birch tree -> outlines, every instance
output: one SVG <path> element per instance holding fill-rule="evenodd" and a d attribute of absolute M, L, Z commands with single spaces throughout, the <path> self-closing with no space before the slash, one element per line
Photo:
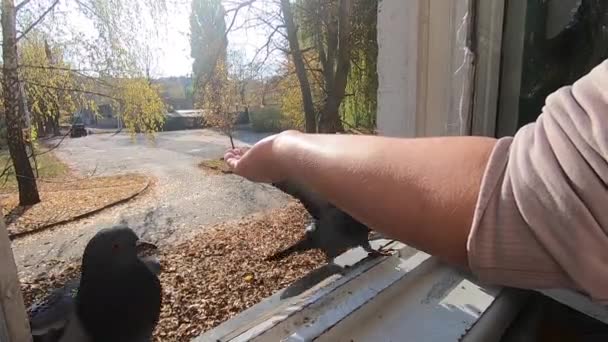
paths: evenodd
<path fill-rule="evenodd" d="M 90 19 L 98 36 L 88 40 L 75 33 L 71 44 L 75 53 L 86 67 L 58 64 L 53 60 L 48 41 L 45 41 L 45 58 L 41 53 L 40 44 L 27 47 L 21 46 L 39 29 L 50 38 L 66 35 L 67 18 L 55 12 L 61 0 L 39 1 L 22 0 L 17 6 L 14 0 L 2 0 L 1 11 L 3 63 L 2 91 L 4 112 L 7 128 L 7 141 L 18 185 L 20 205 L 32 205 L 40 201 L 35 177 L 26 146 L 32 130 L 30 111 L 30 106 L 38 112 L 49 114 L 53 119 L 58 116 L 60 111 L 69 112 L 75 98 L 84 94 L 110 98 L 122 114 L 126 125 L 132 132 L 153 132 L 162 125 L 164 110 L 158 91 L 147 82 L 141 82 L 146 72 L 138 69 L 139 43 L 138 19 L 145 13 L 156 19 L 156 24 L 161 24 L 162 12 L 167 9 L 163 0 L 130 1 L 124 0 L 77 0 L 66 2 L 66 6 Z M 75 83 L 61 81 L 75 79 Z M 20 58 L 20 53 L 25 53 L 25 59 Z"/>

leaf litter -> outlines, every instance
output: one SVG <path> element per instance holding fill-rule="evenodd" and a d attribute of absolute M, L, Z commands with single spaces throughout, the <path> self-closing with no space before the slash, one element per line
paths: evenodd
<path fill-rule="evenodd" d="M 264 261 L 266 257 L 296 241 L 301 237 L 309 217 L 303 207 L 298 202 L 293 202 L 284 207 L 204 228 L 195 233 L 184 242 L 173 246 L 161 247 L 160 257 L 162 268 L 160 277 L 163 288 L 163 303 L 160 320 L 154 333 L 154 341 L 187 341 L 217 326 L 317 268 L 325 261 L 321 252 L 313 251 L 291 256 L 280 261 Z M 53 289 L 78 275 L 80 264 L 70 263 L 57 273 L 41 275 L 33 279 L 21 279 L 26 306 L 45 296 Z"/>
<path fill-rule="evenodd" d="M 115 176 L 99 177 L 77 181 L 53 182 L 47 183 L 41 182 L 39 187 L 41 202 L 31 206 L 19 206 L 18 192 L 0 196 L 0 205 L 7 227 L 8 232 L 11 237 L 39 231 L 47 227 L 72 220 L 97 211 L 122 201 L 129 199 L 143 191 L 149 184 L 149 177 L 137 174 L 127 174 Z"/>

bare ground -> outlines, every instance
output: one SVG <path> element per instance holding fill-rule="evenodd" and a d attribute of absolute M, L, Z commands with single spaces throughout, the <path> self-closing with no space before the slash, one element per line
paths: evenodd
<path fill-rule="evenodd" d="M 127 134 L 102 134 L 67 140 L 55 151 L 58 158 L 67 163 L 71 170 L 83 177 L 110 176 L 127 173 L 142 173 L 156 180 L 150 190 L 130 201 L 110 208 L 89 217 L 55 227 L 33 235 L 14 240 L 12 245 L 20 275 L 24 277 L 55 270 L 57 262 L 67 262 L 79 259 L 87 241 L 101 228 L 119 223 L 126 223 L 141 236 L 162 246 L 168 246 L 183 242 L 187 235 L 215 224 L 244 217 L 254 213 L 282 207 L 289 201 L 289 197 L 269 186 L 252 183 L 234 175 L 216 174 L 201 171 L 198 164 L 205 160 L 218 160 L 229 146 L 229 140 L 215 132 L 207 130 L 160 132 L 152 142 L 138 135 L 133 141 Z M 253 143 L 265 136 L 244 132 L 236 135 L 238 145 Z"/>

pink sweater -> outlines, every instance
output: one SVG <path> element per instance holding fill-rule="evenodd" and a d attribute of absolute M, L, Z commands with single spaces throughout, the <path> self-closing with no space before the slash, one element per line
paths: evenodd
<path fill-rule="evenodd" d="M 608 305 L 608 59 L 572 86 L 562 88 L 548 97 L 542 113 L 536 122 L 521 128 L 514 137 L 500 139 L 494 149 L 485 172 L 468 243 L 470 267 L 481 280 L 526 288 L 570 288 L 582 291 L 601 303 Z"/>

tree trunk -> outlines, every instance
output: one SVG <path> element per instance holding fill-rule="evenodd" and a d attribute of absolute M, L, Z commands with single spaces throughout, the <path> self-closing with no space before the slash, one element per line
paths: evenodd
<path fill-rule="evenodd" d="M 51 117 L 48 118 L 47 123 L 47 131 L 46 133 L 50 135 L 56 136 L 60 135 L 59 126 L 59 120 L 60 112 L 58 103 L 54 102 L 52 105 L 53 109 Z M 46 38 L 44 42 L 45 46 L 45 52 L 47 61 L 51 67 L 55 65 L 55 59 L 53 56 L 52 51 L 47 39 Z M 149 69 L 146 69 L 146 73 L 149 77 Z"/>
<path fill-rule="evenodd" d="M 330 84 L 327 84 L 327 97 L 321 112 L 319 126 L 320 133 L 334 133 L 344 131 L 339 112 L 340 106 L 344 98 L 350 67 L 351 44 L 350 40 L 351 24 L 352 0 L 341 0 L 339 4 L 338 27 L 338 39 L 337 64 L 335 73 L 332 73 L 334 77 Z M 333 66 L 333 62 L 328 64 Z M 328 50 L 328 56 L 330 55 Z"/>
<path fill-rule="evenodd" d="M 52 133 L 52 118 L 48 116 L 43 118 L 44 122 L 44 131 L 45 136 L 50 136 Z"/>
<path fill-rule="evenodd" d="M 60 131 L 59 123 L 60 111 L 58 103 L 54 103 L 53 106 L 52 116 L 50 117 L 49 124 L 49 130 L 53 135 L 54 136 L 58 136 L 61 134 Z M 84 120 L 83 118 L 83 122 L 84 124 Z"/>
<path fill-rule="evenodd" d="M 302 53 L 300 49 L 299 43 L 297 35 L 297 30 L 294 23 L 290 0 L 281 0 L 281 8 L 286 27 L 291 55 L 299 82 L 302 95 L 304 114 L 305 112 L 305 128 L 307 133 L 316 133 L 317 129 L 316 120 L 316 115 L 309 81 Z"/>
<path fill-rule="evenodd" d="M 51 122 L 52 122 L 53 136 L 57 136 L 61 135 L 59 123 L 59 113 L 57 113 L 53 118 Z"/>
<path fill-rule="evenodd" d="M 38 137 L 45 136 L 46 134 L 46 130 L 45 125 L 42 119 L 39 115 L 34 115 L 33 119 L 37 131 Z"/>
<path fill-rule="evenodd" d="M 21 86 L 19 82 L 16 33 L 16 16 L 14 2 L 13 0 L 2 0 L 2 9 L 1 19 L 3 35 L 3 69 L 4 77 L 3 82 L 5 115 L 7 127 L 7 137 L 9 150 L 17 178 L 20 205 L 32 205 L 40 202 L 36 181 L 27 154 L 26 146 L 23 137 L 23 127 L 24 123 L 23 116 L 23 104 L 19 102 L 23 100 L 21 92 Z"/>

